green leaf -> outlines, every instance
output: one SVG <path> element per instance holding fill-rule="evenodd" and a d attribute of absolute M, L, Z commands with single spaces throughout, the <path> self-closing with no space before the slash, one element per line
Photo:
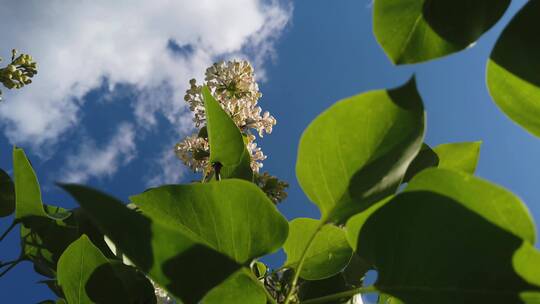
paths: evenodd
<path fill-rule="evenodd" d="M 442 144 L 432 149 L 424 143 L 420 151 L 408 168 L 404 178 L 402 182 L 408 182 L 417 174 L 423 170 L 433 167 L 444 168 L 467 172 L 467 173 L 474 174 L 478 162 L 481 143 L 479 140 L 476 142 L 466 142 Z"/>
<path fill-rule="evenodd" d="M 76 224 L 71 221 L 54 220 L 47 217 L 33 217 L 24 219 L 29 225 L 21 225 L 20 236 L 21 234 L 21 256 L 33 262 L 35 271 L 43 275 L 52 278 L 55 276 L 57 263 L 61 255 L 68 246 L 80 236 Z"/>
<path fill-rule="evenodd" d="M 222 109 L 220 105 L 213 97 L 208 87 L 204 86 L 202 90 L 205 105 L 207 120 L 207 130 L 210 148 L 210 163 L 219 163 L 223 166 L 221 169 L 221 174 L 222 178 L 241 178 L 252 181 L 253 177 L 253 172 L 250 166 L 250 157 L 244 142 L 243 137 L 239 129 L 229 115 Z"/>
<path fill-rule="evenodd" d="M 361 287 L 365 275 L 369 269 L 369 265 L 359 257 L 357 255 L 353 255 L 349 263 L 343 271 L 329 278 L 312 281 L 300 281 L 298 294 L 301 301 L 318 298 L 345 291 Z M 354 302 L 348 302 L 352 297 L 345 297 L 340 301 L 329 302 L 327 303 L 351 304 Z"/>
<path fill-rule="evenodd" d="M 76 241 L 71 244 L 62 255 L 58 263 L 58 283 L 61 287 L 67 300 L 70 304 L 91 303 L 156 303 L 153 286 L 141 273 L 137 273 L 135 269 L 115 261 L 111 263 L 87 237 L 83 235 Z"/>
<path fill-rule="evenodd" d="M 358 234 L 367 220 L 369 219 L 371 215 L 377 211 L 377 210 L 385 205 L 394 198 L 394 196 L 390 196 L 372 205 L 362 213 L 357 214 L 349 219 L 346 224 L 346 233 L 348 242 L 355 252 L 359 246 L 358 241 Z M 368 265 L 371 262 L 367 261 Z M 362 256 L 361 258 L 365 260 Z M 369 265 L 373 266 L 372 264 Z"/>
<path fill-rule="evenodd" d="M 510 4 L 510 0 L 421 0 L 376 0 L 374 4 L 374 33 L 379 43 L 394 64 L 408 64 L 422 62 L 451 54 L 467 48 L 500 19 Z"/>
<path fill-rule="evenodd" d="M 104 237 L 90 221 L 84 211 L 79 208 L 70 213 L 69 217 L 62 219 L 52 219 L 48 217 L 33 217 L 24 219 L 27 225 L 21 225 L 21 255 L 34 263 L 34 269 L 39 273 L 45 276 L 53 278 L 56 274 L 56 268 L 57 262 L 61 255 L 70 244 L 79 238 L 82 234 L 86 234 L 97 247 L 105 254 L 109 257 L 115 256 L 110 251 L 104 241 Z M 69 211 L 62 208 L 44 205 L 46 212 L 50 214 L 64 214 Z"/>
<path fill-rule="evenodd" d="M 481 144 L 481 141 L 475 142 L 468 142 L 441 144 L 433 149 L 438 156 L 439 160 L 438 167 L 448 169 L 462 171 L 467 173 L 474 174 L 478 163 Z"/>
<path fill-rule="evenodd" d="M 11 215 L 15 210 L 15 192 L 13 183 L 9 175 L 4 171 L 0 169 L 0 217 L 5 217 Z"/>
<path fill-rule="evenodd" d="M 90 241 L 84 234 L 80 239 L 71 244 L 65 251 L 60 258 L 58 265 L 58 283 L 62 289 L 68 302 L 73 304 L 86 303 L 95 303 L 89 296 L 86 287 L 90 277 L 97 268 L 108 263 L 108 261 Z"/>
<path fill-rule="evenodd" d="M 70 211 L 59 207 L 43 204 L 40 187 L 36 174 L 29 161 L 23 149 L 15 147 L 13 151 L 14 182 L 16 202 L 15 218 L 28 226 L 36 218 L 46 218 L 54 220 L 62 220 L 66 219 L 72 215 Z"/>
<path fill-rule="evenodd" d="M 402 304 L 404 303 L 395 298 L 385 294 L 380 294 L 377 302 L 379 304 Z"/>
<path fill-rule="evenodd" d="M 439 158 L 435 152 L 426 144 L 424 143 L 421 148 L 419 152 L 414 159 L 410 164 L 403 179 L 403 182 L 407 182 L 411 179 L 418 173 L 424 169 L 437 166 L 439 162 Z"/>
<path fill-rule="evenodd" d="M 243 268 L 231 276 L 225 281 L 207 294 L 202 301 L 203 304 L 266 304 L 266 294 L 264 288 L 261 283 L 254 279 L 247 269 Z"/>
<path fill-rule="evenodd" d="M 24 151 L 20 148 L 15 147 L 13 150 L 13 160 L 16 200 L 16 205 L 15 218 L 18 220 L 22 220 L 26 218 L 35 216 L 40 217 L 48 217 L 47 213 L 44 210 L 41 195 L 40 187 L 35 173 Z"/>
<path fill-rule="evenodd" d="M 306 218 L 297 218 L 290 222 L 289 227 L 289 235 L 283 247 L 287 256 L 286 267 L 296 268 L 309 241 L 313 234 L 317 233 L 306 254 L 305 260 L 299 277 L 308 280 L 318 280 L 331 277 L 344 269 L 350 261 L 352 254 L 352 250 L 347 241 L 346 235 L 344 230 L 331 224 L 326 224 L 318 231 L 321 222 L 317 220 Z"/>
<path fill-rule="evenodd" d="M 533 244 L 536 242 L 536 229 L 532 218 L 525 204 L 514 194 L 504 188 L 482 179 L 465 173 L 442 169 L 428 169 L 415 177 L 408 185 L 405 191 L 428 191 L 442 195 L 452 199 L 498 226 Z"/>
<path fill-rule="evenodd" d="M 540 281 L 536 265 L 540 265 L 540 254 L 528 241 L 534 241 L 534 226 L 524 204 L 506 190 L 463 172 L 441 169 L 427 169 L 413 178 L 406 190 L 389 200 L 372 207 L 370 215 L 360 214 L 350 219 L 346 226 L 349 238 L 355 239 L 356 250 L 359 255 L 372 263 L 379 273 L 375 287 L 381 292 L 396 298 L 405 303 L 521 303 L 519 299 L 525 297 L 532 301 L 539 301 Z"/>
<path fill-rule="evenodd" d="M 255 258 L 275 251 L 279 249 L 287 237 L 288 229 L 288 223 L 274 205 L 260 189 L 252 183 L 243 180 L 233 179 L 228 179 L 217 182 L 207 183 L 197 183 L 186 185 L 169 185 L 151 189 L 141 194 L 129 198 L 143 213 L 154 221 L 182 230 L 193 238 L 202 242 L 242 264 L 248 263 Z"/>
<path fill-rule="evenodd" d="M 268 269 L 268 267 L 262 262 L 258 261 L 254 261 L 250 266 L 252 272 L 256 279 L 262 279 L 266 276 Z"/>
<path fill-rule="evenodd" d="M 103 235 L 99 233 L 95 227 L 91 225 L 81 209 L 72 212 L 63 208 L 50 205 L 44 205 L 42 201 L 40 186 L 35 173 L 23 149 L 14 147 L 13 156 L 16 200 L 16 219 L 22 222 L 20 233 L 21 237 L 21 256 L 33 262 L 35 271 L 47 277 L 55 277 L 57 261 L 68 245 L 79 238 L 81 234 L 86 233 L 103 251 L 106 247 L 103 241 Z"/>
<path fill-rule="evenodd" d="M 74 197 L 84 210 L 95 223 L 132 262 L 158 284 L 186 303 L 196 303 L 210 290 L 221 283 L 233 273 L 240 269 L 240 265 L 226 256 L 193 239 L 182 230 L 153 220 L 135 211 L 130 209 L 114 198 L 92 189 L 76 185 L 63 185 L 62 187 Z"/>
<path fill-rule="evenodd" d="M 490 94 L 495 102 L 508 117 L 534 135 L 540 136 L 540 72 L 540 59 L 538 55 L 540 51 L 540 42 L 538 38 L 540 34 L 540 0 L 530 0 L 514 17 L 500 36 L 492 52 L 487 65 L 487 82 Z"/>
<path fill-rule="evenodd" d="M 404 175 L 407 168 L 420 149 L 424 133 L 424 113 L 421 99 L 416 89 L 414 77 L 408 83 L 401 87 L 391 90 L 381 90 L 368 92 L 339 101 L 316 118 L 304 132 L 300 141 L 296 169 L 297 177 L 300 185 L 311 201 L 318 205 L 321 210 L 323 220 L 340 222 L 365 209 L 375 202 L 395 192 Z"/>
<path fill-rule="evenodd" d="M 325 279 L 312 281 L 305 281 L 299 284 L 299 288 L 298 295 L 301 302 L 306 300 L 313 299 L 350 290 L 351 288 L 346 282 L 344 278 L 340 273 L 331 277 Z M 328 303 L 335 304 L 348 304 L 352 297 L 351 296 L 347 296 L 340 299 Z"/>

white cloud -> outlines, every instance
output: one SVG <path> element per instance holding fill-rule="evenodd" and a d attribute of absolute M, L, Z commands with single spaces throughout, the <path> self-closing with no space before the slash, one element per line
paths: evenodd
<path fill-rule="evenodd" d="M 184 176 L 186 172 L 186 170 L 182 163 L 178 160 L 173 152 L 172 148 L 174 145 L 173 143 L 165 148 L 157 159 L 156 163 L 158 170 L 151 175 L 147 177 L 146 187 L 154 187 L 165 184 L 175 184 L 180 182 Z"/>
<path fill-rule="evenodd" d="M 183 101 L 183 96 L 189 79 L 195 77 L 201 79 L 205 69 L 216 58 L 229 55 L 252 58 L 260 68 L 266 57 L 272 56 L 274 43 L 291 17 L 292 5 L 281 2 L 286 0 L 179 0 L 175 1 L 165 0 L 144 1 L 140 0 L 114 0 L 74 1 L 56 0 L 42 1 L 5 1 L 0 12 L 0 23 L 5 30 L 0 32 L 0 39 L 4 47 L 14 47 L 31 54 L 38 61 L 39 73 L 32 84 L 19 91 L 5 91 L 5 101 L 0 108 L 0 125 L 11 143 L 21 145 L 31 145 L 36 153 L 43 146 L 53 147 L 80 124 L 80 111 L 85 94 L 101 85 L 104 78 L 108 80 L 112 92 L 116 84 L 130 84 L 138 93 L 132 102 L 137 130 L 145 130 L 156 125 L 156 115 L 163 115 L 174 127 L 179 138 L 188 131 L 192 126 Z M 192 51 L 187 54 L 174 54 L 167 47 L 171 40 L 180 46 L 189 46 Z M 4 49 L 4 56 L 8 57 L 9 49 Z M 81 179 L 98 174 L 99 170 Z M 92 149 L 83 146 L 81 150 Z"/>
<path fill-rule="evenodd" d="M 173 122 L 181 116 L 184 109 L 181 98 L 189 78 L 200 75 L 216 56 L 238 52 L 247 47 L 259 47 L 260 54 L 270 52 L 267 41 L 272 41 L 281 31 L 290 15 L 290 9 L 275 2 L 264 3 L 260 0 L 183 0 L 173 1 L 165 0 L 143 1 L 124 0 L 68 1 L 59 0 L 43 1 L 7 1 L 0 12 L 0 20 L 9 30 L 2 31 L 0 38 L 3 46 L 13 46 L 30 53 L 38 60 L 40 72 L 32 85 L 16 93 L 6 96 L 7 101 L 0 109 L 0 117 L 4 123 L 6 134 L 11 142 L 39 144 L 54 140 L 79 121 L 80 98 L 91 89 L 97 87 L 105 76 L 113 86 L 117 83 L 130 83 L 141 89 L 157 88 L 166 83 L 172 87 L 174 95 L 161 111 Z M 166 49 L 170 39 L 181 45 L 190 45 L 194 52 L 187 56 L 176 56 Z M 151 99 L 143 103 L 153 103 Z"/>
<path fill-rule="evenodd" d="M 121 123 L 112 138 L 105 144 L 101 147 L 97 147 L 96 143 L 91 139 L 86 139 L 81 145 L 76 153 L 67 157 L 66 166 L 63 170 L 62 178 L 64 182 L 74 182 L 79 183 L 86 182 L 89 178 L 94 177 L 111 176 L 115 173 L 121 165 L 125 165 L 132 161 L 136 154 L 134 125 L 128 123 Z"/>

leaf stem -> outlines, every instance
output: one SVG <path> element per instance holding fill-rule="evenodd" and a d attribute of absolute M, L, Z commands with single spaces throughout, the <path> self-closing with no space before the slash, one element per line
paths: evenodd
<path fill-rule="evenodd" d="M 20 258 L 18 259 L 4 264 L 0 267 L 3 267 L 7 265 L 10 265 L 7 268 L 0 273 L 0 277 L 2 277 L 3 276 L 18 264 L 24 260 L 25 259 Z"/>
<path fill-rule="evenodd" d="M 369 293 L 377 292 L 377 289 L 372 285 L 373 286 L 361 287 L 345 291 L 338 293 L 325 296 L 317 298 L 311 299 L 301 302 L 301 304 L 317 304 L 328 303 L 329 301 L 336 300 L 347 297 L 353 296 L 358 294 Z"/>
<path fill-rule="evenodd" d="M 7 229 L 0 237 L 0 241 L 2 241 L 8 234 L 18 223 L 18 221 L 14 220 L 12 223 Z"/>
<path fill-rule="evenodd" d="M 326 220 L 321 220 L 315 231 L 309 239 L 306 246 L 303 251 L 301 256 L 297 267 L 296 267 L 294 276 L 288 293 L 285 301 L 284 304 L 289 304 L 292 299 L 292 296 L 294 292 L 304 263 L 307 256 L 307 253 L 313 242 L 315 238 L 318 233 L 326 223 Z"/>
<path fill-rule="evenodd" d="M 266 288 L 266 286 L 264 286 L 264 283 L 262 287 L 264 289 L 267 299 L 267 303 L 273 304 L 277 304 L 276 300 L 273 297 Z"/>
<path fill-rule="evenodd" d="M 209 171 L 209 168 L 208 167 L 204 169 L 203 177 L 202 178 L 201 183 L 206 183 L 206 179 Z"/>
<path fill-rule="evenodd" d="M 4 267 L 18 262 L 20 259 L 16 259 L 18 260 L 15 260 L 7 262 L 3 263 L 5 262 L 0 262 L 0 268 L 3 268 Z"/>

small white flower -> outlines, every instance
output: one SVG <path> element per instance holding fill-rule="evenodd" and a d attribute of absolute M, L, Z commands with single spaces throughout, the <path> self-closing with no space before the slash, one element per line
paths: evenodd
<path fill-rule="evenodd" d="M 265 133 L 269 134 L 272 132 L 272 128 L 276 123 L 276 119 L 267 112 L 261 116 L 262 109 L 257 104 L 258 100 L 262 95 L 255 80 L 253 69 L 249 62 L 233 60 L 234 61 L 222 62 L 216 63 L 207 69 L 205 81 L 213 95 L 223 108 L 230 116 L 238 127 L 243 130 L 255 129 L 261 138 Z M 204 103 L 201 92 L 202 86 L 197 86 L 195 78 L 190 81 L 190 87 L 186 92 L 184 99 L 188 104 L 191 111 L 194 112 L 194 121 L 197 128 L 206 123 Z"/>
<path fill-rule="evenodd" d="M 258 173 L 261 167 L 262 168 L 263 166 L 262 161 L 266 159 L 268 157 L 263 154 L 263 153 L 260 147 L 257 147 L 257 144 L 253 141 L 255 141 L 255 136 L 250 134 L 248 136 L 248 142 L 246 146 L 247 149 L 250 155 L 251 163 L 251 169 L 256 173 Z"/>
<path fill-rule="evenodd" d="M 256 137 L 250 131 L 255 130 L 260 137 L 271 133 L 273 128 L 277 121 L 268 111 L 262 112 L 262 108 L 257 105 L 258 99 L 262 96 L 257 85 L 251 64 L 247 61 L 232 61 L 215 63 L 206 70 L 205 84 L 222 107 L 244 134 L 248 136 L 247 148 L 251 157 L 251 167 L 254 172 L 258 173 L 263 166 L 262 161 L 267 158 L 255 142 Z M 204 157 L 209 151 L 208 140 L 193 134 L 177 144 L 175 148 L 176 156 L 195 172 L 203 172 L 207 169 L 209 164 L 208 157 Z M 194 115 L 194 121 L 197 128 L 206 125 L 206 117 L 204 103 L 201 92 L 202 86 L 198 86 L 194 78 L 190 82 L 190 87 L 186 92 L 185 99 Z"/>
<path fill-rule="evenodd" d="M 207 155 L 209 154 L 209 145 L 207 139 L 198 136 L 198 134 L 194 134 L 187 137 L 182 141 L 178 143 L 175 147 L 175 152 L 177 156 L 184 164 L 190 168 L 195 172 L 203 172 L 207 168 L 209 163 Z"/>
<path fill-rule="evenodd" d="M 195 172 L 203 172 L 208 168 L 209 162 L 209 154 L 210 150 L 208 140 L 202 137 L 198 137 L 198 134 L 194 134 L 187 137 L 176 145 L 175 152 L 177 156 L 185 165 L 189 167 Z M 267 158 L 263 153 L 260 147 L 254 142 L 256 138 L 253 134 L 248 134 L 248 142 L 246 147 L 250 155 L 251 162 L 250 166 L 254 172 L 258 173 L 260 168 L 263 166 L 262 161 Z"/>

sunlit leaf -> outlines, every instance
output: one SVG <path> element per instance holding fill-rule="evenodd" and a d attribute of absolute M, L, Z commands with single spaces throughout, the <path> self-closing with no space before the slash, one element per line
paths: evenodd
<path fill-rule="evenodd" d="M 202 303 L 205 304 L 266 304 L 266 294 L 263 285 L 254 278 L 245 267 L 243 269 L 230 276 L 227 280 L 212 290 L 203 298 Z"/>
<path fill-rule="evenodd" d="M 226 178 L 240 178 L 248 180 L 253 180 L 253 173 L 250 166 L 250 157 L 245 145 L 243 137 L 239 129 L 231 118 L 221 107 L 211 94 L 207 86 L 203 86 L 202 91 L 205 105 L 207 120 L 207 130 L 210 148 L 210 163 L 219 163 L 223 166 L 221 169 L 221 177 Z"/>
<path fill-rule="evenodd" d="M 319 206 L 323 219 L 333 221 L 344 221 L 350 216 L 367 208 L 373 203 L 395 192 L 409 165 L 421 148 L 424 131 L 424 112 L 421 99 L 417 92 L 415 82 L 412 78 L 408 83 L 401 87 L 391 90 L 381 90 L 368 92 L 339 101 L 316 118 L 305 131 L 300 141 L 296 169 L 298 181 L 310 200 Z"/>
<path fill-rule="evenodd" d="M 455 143 L 441 144 L 433 149 L 439 159 L 438 168 L 442 168 L 462 171 L 467 173 L 474 174 L 476 169 L 479 158 L 481 142 L 461 142 L 459 143 Z"/>
<path fill-rule="evenodd" d="M 182 185 L 172 185 L 151 189 L 141 194 L 130 197 L 131 201 L 137 205 L 142 212 L 154 221 L 182 230 L 187 234 L 243 264 L 255 258 L 278 250 L 287 237 L 288 225 L 287 221 L 278 211 L 274 205 L 260 189 L 252 183 L 236 179 L 228 179 L 217 182 Z"/>
<path fill-rule="evenodd" d="M 481 35 L 489 29 L 499 20 L 510 4 L 510 0 L 439 0 L 435 1 L 427 0 L 375 0 L 374 5 L 374 32 L 378 41 L 392 62 L 396 64 L 407 64 L 421 62 L 437 58 L 457 52 L 466 48 L 476 41 Z"/>
<path fill-rule="evenodd" d="M 406 190 L 393 198 L 375 205 L 367 212 L 351 218 L 347 224 L 347 231 L 358 254 L 372 263 L 377 270 L 379 276 L 374 286 L 382 292 L 406 303 L 520 303 L 520 298 L 526 297 L 533 302 L 539 300 L 540 278 L 534 265 L 540 265 L 540 255 L 530 242 L 534 242 L 534 227 L 532 220 L 523 203 L 508 191 L 466 173 L 443 169 L 427 169 L 418 174 L 409 184 Z"/>
<path fill-rule="evenodd" d="M 153 285 L 141 274 L 136 272 L 134 268 L 124 265 L 116 261 L 110 262 L 92 243 L 85 234 L 69 246 L 62 255 L 58 263 L 58 282 L 62 289 L 67 300 L 71 304 L 94 303 L 156 303 Z"/>
<path fill-rule="evenodd" d="M 331 224 L 326 224 L 317 234 L 309 247 L 305 259 L 302 269 L 299 276 L 308 280 L 318 280 L 331 277 L 344 269 L 350 261 L 352 254 L 352 250 L 347 241 L 346 235 L 344 230 Z M 289 227 L 289 235 L 283 247 L 287 256 L 286 267 L 296 268 L 307 245 L 311 237 L 317 230 L 321 221 L 307 218 L 297 218 L 290 222 Z"/>
<path fill-rule="evenodd" d="M 241 265 L 188 235 L 180 228 L 175 228 L 160 222 L 154 221 L 134 210 L 130 209 L 114 198 L 92 189 L 76 185 L 63 185 L 62 187 L 72 195 L 104 234 L 108 236 L 119 249 L 140 269 L 151 277 L 155 282 L 186 303 L 196 303 L 210 290 L 218 285 L 239 269 Z"/>
<path fill-rule="evenodd" d="M 527 209 L 526 205 L 514 194 L 504 188 L 477 177 L 472 176 L 465 173 L 442 169 L 429 169 L 418 175 L 410 182 L 405 191 L 428 191 L 440 194 L 459 202 L 465 207 L 473 211 L 487 219 L 494 224 L 533 244 L 536 242 L 536 230 L 532 217 Z"/>
<path fill-rule="evenodd" d="M 34 216 L 41 217 L 48 217 L 47 213 L 44 210 L 41 195 L 40 187 L 35 173 L 25 153 L 22 149 L 15 147 L 13 151 L 13 158 L 14 178 L 16 197 L 16 207 L 15 218 L 21 220 L 25 218 Z"/>
<path fill-rule="evenodd" d="M 492 52 L 487 65 L 487 82 L 490 93 L 495 102 L 508 117 L 534 135 L 540 136 L 540 72 L 540 60 L 539 56 L 540 50 L 540 5 L 540 0 L 530 0 L 514 17 L 500 36 Z"/>

